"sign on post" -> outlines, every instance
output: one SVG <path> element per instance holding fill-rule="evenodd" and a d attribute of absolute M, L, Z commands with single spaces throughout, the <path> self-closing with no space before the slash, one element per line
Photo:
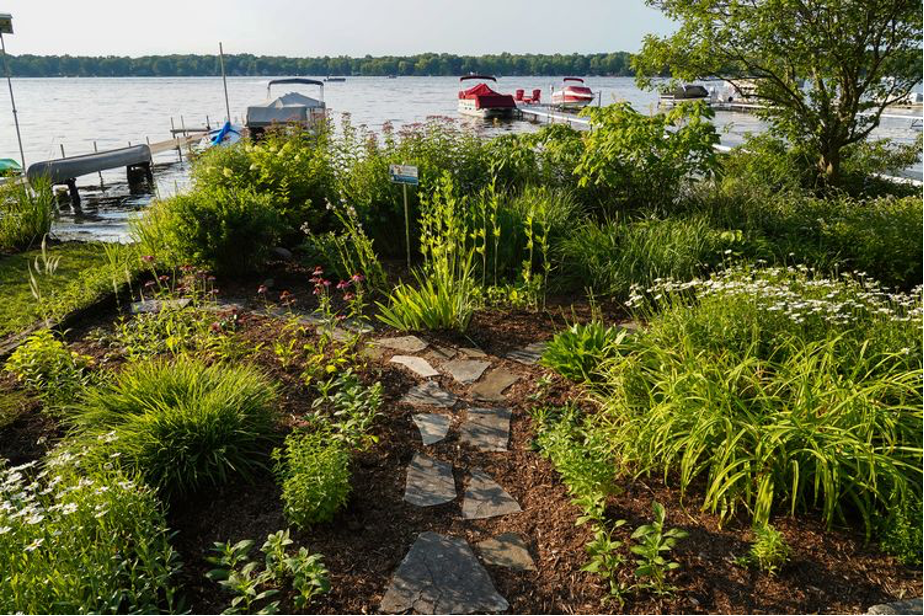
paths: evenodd
<path fill-rule="evenodd" d="M 418 169 L 416 166 L 408 165 L 400 165 L 392 164 L 389 168 L 390 177 L 392 182 L 401 184 L 412 185 L 418 185 Z"/>
<path fill-rule="evenodd" d="M 418 177 L 418 167 L 410 165 L 401 165 L 393 164 L 389 166 L 389 172 L 391 181 L 402 185 L 404 201 L 404 209 L 406 240 L 407 263 L 409 271 L 411 267 L 410 231 L 408 202 L 407 197 L 407 185 L 417 186 L 419 184 Z"/>

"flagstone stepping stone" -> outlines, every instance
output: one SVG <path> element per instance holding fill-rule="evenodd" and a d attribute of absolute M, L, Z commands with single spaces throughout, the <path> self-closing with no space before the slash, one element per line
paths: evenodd
<path fill-rule="evenodd" d="M 485 352 L 479 349 L 471 347 L 466 348 L 461 348 L 460 351 L 465 356 L 474 358 L 483 357 L 487 356 Z"/>
<path fill-rule="evenodd" d="M 414 405 L 427 405 L 448 408 L 453 406 L 458 399 L 455 395 L 441 388 L 438 384 L 433 381 L 427 381 L 411 388 L 408 392 L 401 400 L 402 403 Z"/>
<path fill-rule="evenodd" d="M 420 432 L 423 445 L 430 445 L 439 442 L 447 435 L 450 424 L 450 419 L 448 416 L 439 414 L 415 414 L 412 419 Z"/>
<path fill-rule="evenodd" d="M 442 364 L 443 371 L 447 373 L 455 380 L 460 383 L 467 385 L 477 381 L 488 367 L 490 366 L 490 362 L 474 359 L 456 359 Z"/>
<path fill-rule="evenodd" d="M 537 363 L 541 357 L 547 345 L 547 342 L 536 342 L 528 345 L 524 348 L 512 351 L 506 355 L 507 358 L 527 365 L 532 365 Z"/>
<path fill-rule="evenodd" d="M 187 306 L 191 303 L 189 298 L 182 298 L 171 300 L 145 300 L 137 302 L 133 302 L 130 307 L 131 314 L 155 313 L 164 310 L 177 310 Z"/>
<path fill-rule="evenodd" d="M 452 471 L 452 466 L 448 463 L 417 453 L 408 465 L 406 488 L 404 498 L 406 502 L 421 507 L 430 507 L 450 502 L 456 498 L 455 484 Z"/>
<path fill-rule="evenodd" d="M 471 473 L 471 478 L 464 494 L 462 513 L 464 519 L 483 519 L 521 512 L 520 506 L 506 491 L 481 469 L 474 469 Z"/>
<path fill-rule="evenodd" d="M 506 451 L 509 435 L 511 412 L 508 408 L 472 408 L 467 411 L 467 418 L 460 430 L 461 441 L 467 443 L 480 450 L 489 452 Z"/>
<path fill-rule="evenodd" d="M 450 360 L 456 356 L 457 352 L 455 349 L 434 345 L 432 348 L 424 357 L 432 361 L 437 361 L 444 362 Z"/>
<path fill-rule="evenodd" d="M 402 355 L 396 355 L 391 358 L 390 362 L 402 365 L 421 377 L 427 378 L 439 376 L 439 372 L 436 371 L 429 362 L 422 358 L 414 356 Z"/>
<path fill-rule="evenodd" d="M 885 604 L 880 604 L 870 607 L 867 614 L 889 615 L 910 614 L 920 614 L 924 613 L 924 599 L 920 598 L 911 599 Z"/>
<path fill-rule="evenodd" d="M 376 344 L 383 346 L 405 353 L 411 354 L 420 352 L 427 348 L 428 343 L 415 336 L 404 336 L 402 337 L 386 338 L 377 340 Z"/>
<path fill-rule="evenodd" d="M 454 614 L 474 614 L 506 611 L 510 605 L 497 591 L 488 573 L 475 556 L 467 542 L 461 538 L 451 537 L 432 532 L 424 532 L 419 535 L 395 573 L 380 605 L 380 611 L 385 613 Z"/>
<path fill-rule="evenodd" d="M 503 391 L 519 380 L 520 376 L 503 368 L 498 368 L 489 373 L 478 383 L 471 390 L 472 395 L 477 399 L 492 401 L 496 401 L 503 400 Z"/>
<path fill-rule="evenodd" d="M 501 566 L 517 570 L 536 570 L 534 562 L 522 537 L 515 533 L 505 533 L 496 537 L 480 542 L 476 546 L 484 562 L 491 565 Z"/>

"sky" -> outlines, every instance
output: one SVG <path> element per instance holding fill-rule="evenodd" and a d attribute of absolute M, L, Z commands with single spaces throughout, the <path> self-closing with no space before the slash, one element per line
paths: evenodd
<path fill-rule="evenodd" d="M 180 53 L 216 53 L 218 41 L 223 41 L 226 53 L 252 53 L 256 55 L 315 56 L 410 55 L 429 51 L 476 55 L 492 53 L 588 53 L 638 50 L 644 34 L 670 32 L 671 23 L 641 0 L 445 0 L 155 0 L 148 2 L 125 0 L 0 0 L 0 13 L 12 13 L 15 33 L 5 39 L 10 54 L 138 55 Z"/>

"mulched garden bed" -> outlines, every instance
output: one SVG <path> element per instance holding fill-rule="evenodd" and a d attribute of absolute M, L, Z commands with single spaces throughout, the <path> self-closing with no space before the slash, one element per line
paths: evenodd
<path fill-rule="evenodd" d="M 483 520 L 462 520 L 460 498 L 439 507 L 419 508 L 403 501 L 406 466 L 422 445 L 410 416 L 416 411 L 398 401 L 418 380 L 383 356 L 370 361 L 362 378 L 381 381 L 385 389 L 381 415 L 374 432 L 380 441 L 355 459 L 351 501 L 333 522 L 292 534 L 297 543 L 322 554 L 331 575 L 332 591 L 312 604 L 311 613 L 375 613 L 391 577 L 420 532 L 433 531 L 466 539 L 470 545 L 508 531 L 524 536 L 538 571 L 520 572 L 490 565 L 486 568 L 514 613 L 646 613 L 865 612 L 870 605 L 922 594 L 921 572 L 880 553 L 855 531 L 827 530 L 817 519 L 780 517 L 773 521 L 794 551 L 790 563 L 775 577 L 736 565 L 734 558 L 748 553 L 749 525 L 739 520 L 720 527 L 717 516 L 701 512 L 695 491 L 682 502 L 680 493 L 656 478 L 622 481 L 624 491 L 610 499 L 608 515 L 628 522 L 619 538 L 627 541 L 632 528 L 651 520 L 651 501 L 659 500 L 668 510 L 667 524 L 690 532 L 673 553 L 681 567 L 671 579 L 678 589 L 674 597 L 629 596 L 626 606 L 600 604 L 605 592 L 599 577 L 582 571 L 592 530 L 574 524 L 581 512 L 570 500 L 553 467 L 532 448 L 535 435 L 529 415 L 537 382 L 548 370 L 500 359 L 506 352 L 549 337 L 573 318 L 589 318 L 589 306 L 570 308 L 571 298 L 552 298 L 547 312 L 495 311 L 477 313 L 467 336 L 449 333 L 421 333 L 420 338 L 444 346 L 477 346 L 493 357 L 494 365 L 504 365 L 526 376 L 508 390 L 506 405 L 513 411 L 509 452 L 480 453 L 461 443 L 456 429 L 427 452 L 453 462 L 457 493 L 463 494 L 466 469 L 482 467 L 520 503 L 521 513 Z M 189 608 L 195 613 L 218 613 L 228 605 L 228 597 L 203 574 L 212 567 L 205 561 L 213 542 L 255 539 L 259 546 L 268 534 L 287 527 L 277 485 L 268 469 L 251 484 L 241 481 L 171 504 L 168 521 L 177 534 L 174 541 L 184 563 L 182 578 Z M 0 431 L 0 454 L 17 463 L 38 458 L 62 431 L 54 419 L 41 414 L 37 403 Z M 282 416 L 279 439 L 310 410 L 312 396 L 299 379 L 300 365 L 284 371 L 267 345 L 253 359 L 281 384 Z M 89 334 L 94 328 L 111 326 L 117 312 L 108 310 L 83 321 L 67 334 L 75 349 L 103 362 L 108 354 Z M 274 275 L 273 295 L 286 288 L 295 293 L 295 309 L 310 310 L 314 302 L 307 289 L 305 272 L 292 265 Z M 240 333 L 249 344 L 268 343 L 282 334 L 282 320 L 252 315 L 241 320 Z M 261 306 L 254 293 L 262 278 L 223 284 L 222 298 L 254 308 Z M 581 396 L 579 390 L 558 376 L 552 378 L 543 403 L 555 404 Z M 465 389 L 444 376 L 437 380 L 444 388 L 461 395 Z M 16 388 L 12 379 L 0 378 L 0 391 Z M 603 307 L 608 319 L 623 316 L 611 307 Z M 631 564 L 623 572 L 631 582 Z M 395 334 L 382 330 L 373 338 Z"/>

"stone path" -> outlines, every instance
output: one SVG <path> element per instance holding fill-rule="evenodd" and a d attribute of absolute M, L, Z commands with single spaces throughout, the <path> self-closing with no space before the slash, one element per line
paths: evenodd
<path fill-rule="evenodd" d="M 144 300 L 130 304 L 130 312 L 133 314 L 156 313 L 165 310 L 177 310 L 185 307 L 190 304 L 191 299 L 186 298 L 167 300 Z"/>
<path fill-rule="evenodd" d="M 496 590 L 487 572 L 479 562 L 465 540 L 429 532 L 420 534 L 394 575 L 393 579 L 380 604 L 380 611 L 387 613 L 401 613 L 411 611 L 422 614 L 467 614 L 505 611 L 509 607 L 507 602 Z"/>
<path fill-rule="evenodd" d="M 509 387 L 520 379 L 520 376 L 504 368 L 497 368 L 488 374 L 478 383 L 471 390 L 473 397 L 480 400 L 491 401 L 500 401 L 504 400 L 503 392 Z"/>
<path fill-rule="evenodd" d="M 406 395 L 400 401 L 404 403 L 414 405 L 425 405 L 449 408 L 453 406 L 459 398 L 453 394 L 443 389 L 433 381 L 428 381 L 410 389 Z"/>
<path fill-rule="evenodd" d="M 416 414 L 412 418 L 420 433 L 423 445 L 429 445 L 434 444 L 444 439 L 449 431 L 450 419 L 447 415 L 433 414 Z"/>
<path fill-rule="evenodd" d="M 486 564 L 506 567 L 517 570 L 536 570 L 534 562 L 522 537 L 515 533 L 505 533 L 495 537 L 479 542 L 476 546 Z"/>
<path fill-rule="evenodd" d="M 903 615 L 920 614 L 924 613 L 924 599 L 920 598 L 911 599 L 885 604 L 880 604 L 870 607 L 867 614 L 890 615 Z"/>
<path fill-rule="evenodd" d="M 509 438 L 509 431 L 511 412 L 506 408 L 472 408 L 467 411 L 467 418 L 460 431 L 461 435 L 460 440 L 482 451 L 491 452 L 506 451 Z"/>
<path fill-rule="evenodd" d="M 449 502 L 457 498 L 451 464 L 417 453 L 408 466 L 406 486 L 404 501 L 420 507 L 431 507 Z"/>
<path fill-rule="evenodd" d="M 427 360 L 416 356 L 396 355 L 391 358 L 390 362 L 402 365 L 421 377 L 427 378 L 439 376 L 439 372 L 437 372 Z"/>
<path fill-rule="evenodd" d="M 448 438 L 455 420 L 462 420 L 458 429 L 458 440 L 473 449 L 476 456 L 503 455 L 508 449 L 512 413 L 506 402 L 505 391 L 523 377 L 501 360 L 475 348 L 450 348 L 432 345 L 414 335 L 375 341 L 373 349 L 398 351 L 388 360 L 405 368 L 420 381 L 409 389 L 399 402 L 415 407 L 436 407 L 448 409 L 440 413 L 417 412 L 410 417 L 421 435 L 421 447 L 432 447 Z M 382 612 L 402 612 L 459 614 L 497 612 L 508 609 L 507 601 L 498 594 L 487 571 L 464 538 L 423 532 L 418 537 L 395 572 L 380 605 Z M 476 520 L 516 514 L 521 511 L 520 505 L 502 485 L 481 468 L 454 468 L 450 462 L 419 452 L 414 455 L 407 468 L 404 499 L 411 507 L 431 507 L 456 501 L 455 475 L 459 475 L 465 487 L 460 507 L 462 520 Z M 523 571 L 535 571 L 536 567 L 523 536 L 507 533 L 494 537 L 487 537 L 476 545 L 483 563 Z M 545 346 L 534 344 L 507 354 L 507 359 L 526 365 L 536 364 Z M 452 380 L 454 391 L 465 390 L 461 395 L 448 391 L 435 380 L 441 376 Z M 457 456 L 458 447 L 437 449 L 434 455 Z M 482 402 L 478 407 L 465 408 L 473 399 Z"/>
<path fill-rule="evenodd" d="M 521 511 L 519 504 L 498 484 L 486 473 L 480 469 L 474 469 L 471 473 L 471 479 L 465 492 L 462 509 L 463 519 L 483 519 L 505 515 Z"/>

